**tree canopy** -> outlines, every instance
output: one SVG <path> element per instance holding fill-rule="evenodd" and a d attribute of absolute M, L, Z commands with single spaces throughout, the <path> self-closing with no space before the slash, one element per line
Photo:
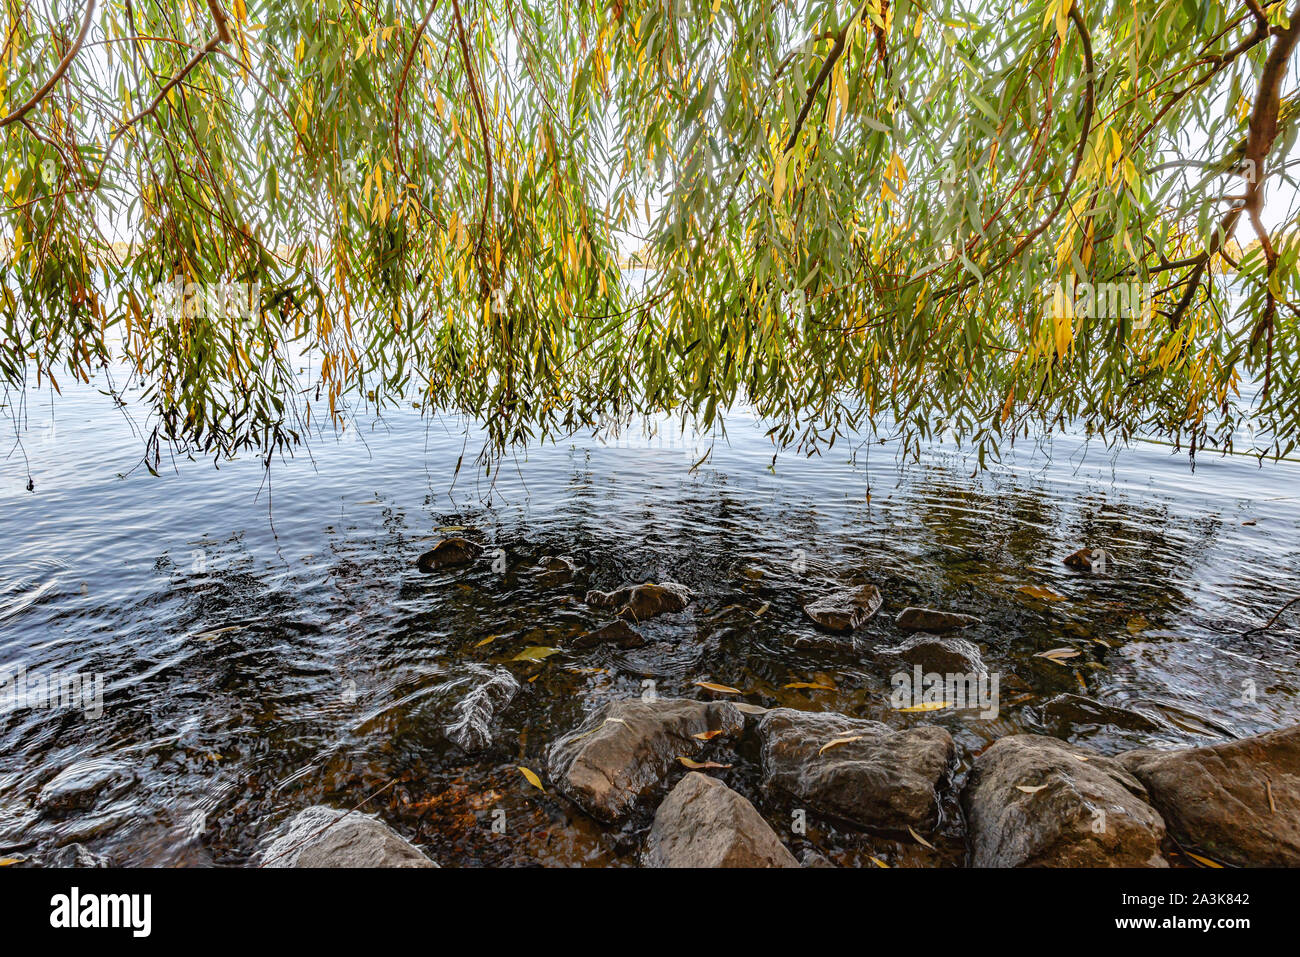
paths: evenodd
<path fill-rule="evenodd" d="M 1257 0 L 550 0 L 58 0 L 3 0 L 0 290 L 4 297 L 0 371 L 8 391 L 83 380 L 125 363 L 151 422 L 147 462 L 166 447 L 214 456 L 291 450 L 312 425 L 401 402 L 468 413 L 485 422 L 490 450 L 561 437 L 644 413 L 678 413 L 706 427 L 740 403 L 769 419 L 775 444 L 815 453 L 869 422 L 913 450 L 940 428 L 955 432 L 987 461 L 1017 437 L 1068 426 L 1113 440 L 1159 435 L 1190 449 L 1231 449 L 1249 422 L 1255 454 L 1286 456 L 1300 436 L 1297 244 L 1291 242 L 1294 53 L 1300 34 L 1300 4 Z M 247 284 L 252 309 L 156 308 L 159 287 L 203 290 L 222 283 Z M 1141 293 L 1148 311 L 1116 308 L 1115 291 Z"/>

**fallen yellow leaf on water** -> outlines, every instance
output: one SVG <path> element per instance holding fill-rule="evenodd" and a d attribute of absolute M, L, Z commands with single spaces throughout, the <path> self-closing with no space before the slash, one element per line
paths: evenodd
<path fill-rule="evenodd" d="M 718 693 L 729 694 L 742 694 L 740 690 L 729 686 L 703 681 L 694 681 L 695 685 Z"/>
<path fill-rule="evenodd" d="M 1017 591 L 1039 600 L 1048 601 L 1061 601 L 1066 600 L 1064 596 L 1057 593 L 1046 587 L 1031 585 L 1022 585 L 1017 588 Z"/>
<path fill-rule="evenodd" d="M 540 790 L 545 790 L 543 785 L 538 775 L 530 769 L 524 766 L 518 766 L 518 770 L 522 773 L 529 783 Z"/>
<path fill-rule="evenodd" d="M 733 766 L 711 761 L 699 762 L 684 756 L 679 756 L 677 760 L 684 766 L 689 769 L 696 770 L 713 768 L 716 769 L 725 769 Z"/>
<path fill-rule="evenodd" d="M 763 707 L 742 702 L 736 702 L 735 707 L 743 713 L 750 715 L 760 715 L 768 713 L 769 709 Z"/>
<path fill-rule="evenodd" d="M 953 706 L 950 702 L 942 701 L 944 702 L 924 702 L 920 704 L 898 709 L 902 713 L 921 713 L 942 710 Z"/>
<path fill-rule="evenodd" d="M 857 735 L 845 737 L 837 738 L 830 741 L 821 747 L 818 752 L 819 755 L 831 748 L 853 742 L 861 739 L 863 735 Z"/>
<path fill-rule="evenodd" d="M 1210 859 L 1184 850 L 1184 854 L 1202 867 L 1217 869 L 1222 869 L 1223 865 Z"/>
<path fill-rule="evenodd" d="M 539 661 L 544 659 L 559 652 L 559 648 L 543 646 L 535 646 L 524 649 L 511 660 L 516 661 Z"/>
<path fill-rule="evenodd" d="M 824 690 L 831 691 L 836 690 L 834 685 L 830 685 L 816 682 L 794 682 L 783 685 L 783 689 L 801 689 Z"/>
<path fill-rule="evenodd" d="M 703 731 L 692 736 L 700 740 L 707 741 L 723 733 L 722 729 Z"/>
<path fill-rule="evenodd" d="M 1018 785 L 1016 789 L 1028 794 L 1033 794 L 1044 789 L 1047 785 L 1031 786 Z"/>
<path fill-rule="evenodd" d="M 1149 628 L 1151 623 L 1144 617 L 1139 615 L 1129 619 L 1126 624 L 1126 630 L 1131 634 L 1137 634 Z"/>
<path fill-rule="evenodd" d="M 869 860 L 878 867 L 885 869 L 889 869 L 889 865 L 886 864 L 877 858 L 873 856 L 869 856 Z"/>
<path fill-rule="evenodd" d="M 7 857 L 3 858 L 0 858 L 0 867 L 10 866 L 18 863 L 22 863 L 25 859 L 20 857 Z"/>
<path fill-rule="evenodd" d="M 934 846 L 909 826 L 908 829 L 913 838 L 919 843 L 924 846 L 931 849 L 936 849 Z"/>
<path fill-rule="evenodd" d="M 1042 657 L 1057 663 L 1079 656 L 1080 652 L 1076 649 L 1067 647 L 1060 647 L 1036 654 L 1035 657 Z"/>
<path fill-rule="evenodd" d="M 481 647 L 490 643 L 497 639 L 500 635 L 492 635 L 476 643 L 473 647 Z"/>

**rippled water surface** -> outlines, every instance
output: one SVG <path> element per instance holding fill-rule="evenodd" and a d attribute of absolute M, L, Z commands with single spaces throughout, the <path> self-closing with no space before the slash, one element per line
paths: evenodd
<path fill-rule="evenodd" d="M 956 449 L 940 447 L 902 468 L 888 447 L 837 448 L 823 458 L 773 457 L 761 425 L 735 414 L 708 465 L 689 475 L 695 445 L 634 434 L 612 447 L 586 437 L 508 458 L 490 478 L 470 464 L 477 447 L 457 423 L 408 410 L 368 419 L 349 442 L 324 437 L 265 475 L 259 461 L 165 463 L 159 478 L 136 466 L 143 446 L 122 411 L 91 387 L 58 400 L 28 393 L 24 439 L 0 464 L 0 670 L 104 675 L 103 716 L 65 707 L 0 711 L 0 853 L 40 861 L 75 841 L 119 864 L 245 865 L 266 831 L 308 804 L 365 805 L 447 865 L 635 865 L 650 811 L 620 827 L 597 825 L 559 797 L 544 775 L 547 744 L 609 698 L 639 695 L 649 679 L 663 696 L 709 697 L 695 680 L 735 686 L 749 702 L 874 717 L 895 726 L 938 721 L 957 737 L 963 764 L 995 737 L 1028 729 L 1088 741 L 1101 751 L 1205 743 L 1296 723 L 1300 612 L 1245 637 L 1300 590 L 1300 468 L 1202 456 L 1193 473 L 1185 456 L 1148 444 L 1116 454 L 1071 438 L 1029 449 L 982 477 Z M 967 632 L 1001 678 L 1001 715 L 989 721 L 970 712 L 900 713 L 889 708 L 889 678 L 863 649 L 899 638 L 891 615 L 911 603 L 976 613 L 983 623 Z M 806 836 L 789 834 L 789 808 L 760 788 L 753 745 L 709 745 L 721 778 L 750 797 L 796 851 L 817 847 L 838 863 L 951 864 L 962 862 L 955 808 L 932 851 L 896 836 L 854 833 L 814 819 Z M 699 596 L 689 610 L 646 626 L 652 642 L 637 650 L 564 651 L 537 662 L 511 660 L 528 646 L 556 647 L 605 618 L 582 603 L 585 590 L 648 580 L 682 581 Z M 442 730 L 474 664 L 504 664 L 522 683 L 489 751 L 470 757 L 448 742 Z M 885 609 L 846 646 L 827 646 L 801 614 L 801 603 L 839 583 L 878 583 Z M 1044 725 L 1036 707 L 1067 690 L 1159 715 L 1160 732 Z M 63 767 L 90 760 L 128 767 L 133 780 L 70 812 L 41 810 L 34 798 Z M 485 560 L 468 570 L 421 576 L 414 558 L 454 527 L 504 553 L 504 573 Z M 1108 549 L 1116 563 L 1104 575 L 1069 571 L 1061 559 L 1084 545 Z M 535 566 L 546 555 L 571 555 L 580 572 L 570 584 L 549 585 Z M 1081 652 L 1064 664 L 1033 655 L 1059 646 Z M 545 793 L 529 785 L 518 766 L 542 773 Z M 505 834 L 492 833 L 493 811 L 505 811 Z"/>

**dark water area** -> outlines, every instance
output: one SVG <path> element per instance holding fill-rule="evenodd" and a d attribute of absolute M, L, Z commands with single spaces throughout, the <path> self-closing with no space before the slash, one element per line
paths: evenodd
<path fill-rule="evenodd" d="M 888 446 L 837 448 L 821 459 L 774 453 L 759 424 L 737 413 L 707 466 L 689 474 L 697 441 L 632 433 L 611 445 L 586 437 L 508 457 L 490 478 L 470 464 L 479 444 L 458 423 L 405 410 L 367 419 L 340 442 L 330 433 L 265 474 L 259 461 L 165 463 L 159 478 L 137 467 L 143 443 L 101 393 L 72 390 L 54 405 L 29 392 L 22 444 L 0 462 L 0 672 L 102 674 L 103 715 L 68 706 L 0 709 L 0 855 L 40 861 L 74 841 L 120 865 L 241 866 L 250 863 L 258 840 L 299 809 L 319 803 L 374 812 L 445 866 L 637 865 L 654 802 L 621 827 L 598 824 L 560 796 L 546 776 L 545 748 L 606 700 L 642 695 L 649 680 L 660 697 L 714 698 L 697 680 L 740 688 L 739 701 L 876 718 L 894 727 L 942 723 L 959 743 L 960 777 L 978 752 L 1000 736 L 1029 730 L 1084 742 L 1102 752 L 1205 744 L 1298 722 L 1300 613 L 1246 636 L 1300 591 L 1300 466 L 1201 456 L 1193 472 L 1185 456 L 1148 444 L 1116 453 L 1071 437 L 1019 450 L 1014 460 L 975 478 L 973 462 L 943 443 L 903 467 Z M 986 719 L 971 711 L 899 712 L 890 706 L 890 677 L 864 649 L 901 638 L 892 616 L 911 603 L 967 612 L 982 619 L 966 633 L 1001 679 L 1000 714 Z M 710 772 L 751 799 L 795 853 L 814 847 L 840 865 L 932 866 L 962 864 L 959 811 L 951 805 L 930 850 L 904 835 L 868 834 L 810 817 L 807 835 L 791 833 L 789 804 L 763 788 L 753 743 L 710 742 L 703 758 L 732 766 Z M 683 582 L 697 594 L 691 607 L 642 626 L 651 642 L 636 650 L 570 650 L 565 643 L 608 617 L 584 604 L 585 590 L 650 580 Z M 476 666 L 506 666 L 522 684 L 486 752 L 467 756 L 442 730 Z M 862 581 L 879 585 L 885 608 L 847 643 L 829 643 L 802 614 L 801 604 L 833 587 Z M 1158 731 L 1058 725 L 1042 717 L 1041 703 L 1069 691 L 1157 716 Z M 107 762 L 130 773 L 79 807 L 52 813 L 35 798 L 62 769 L 85 762 Z M 446 534 L 466 535 L 502 552 L 467 569 L 420 575 L 415 558 Z M 1061 559 L 1085 545 L 1114 556 L 1105 574 L 1070 571 Z M 569 555 L 579 572 L 561 585 L 540 574 L 539 559 Z M 1035 655 L 1064 646 L 1080 653 L 1061 662 Z M 562 649 L 538 661 L 516 659 L 535 647 Z M 538 773 L 546 790 L 532 787 L 520 767 Z M 505 834 L 493 833 L 494 812 L 504 812 Z"/>

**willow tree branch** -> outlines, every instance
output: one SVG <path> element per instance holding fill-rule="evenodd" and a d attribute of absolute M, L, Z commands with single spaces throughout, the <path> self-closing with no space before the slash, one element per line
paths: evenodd
<path fill-rule="evenodd" d="M 400 144 L 401 107 L 404 90 L 416 51 L 438 4 L 438 0 L 433 0 L 415 33 L 414 39 L 406 56 L 399 82 L 395 92 L 394 99 L 392 127 L 392 143 L 396 168 L 399 174 L 404 174 L 404 166 Z"/>
<path fill-rule="evenodd" d="M 21 105 L 15 110 L 0 120 L 0 129 L 20 120 L 46 96 L 51 92 L 66 72 L 79 51 L 89 31 L 97 0 L 88 0 L 81 28 L 72 45 L 57 66 L 50 78 Z"/>
<path fill-rule="evenodd" d="M 484 106 L 478 84 L 459 6 L 458 0 L 452 0 L 458 40 L 479 124 L 485 156 L 486 178 L 486 192 L 475 250 L 475 257 L 479 263 L 482 295 L 488 295 L 492 285 L 482 259 L 488 214 L 494 203 L 493 160 Z"/>

